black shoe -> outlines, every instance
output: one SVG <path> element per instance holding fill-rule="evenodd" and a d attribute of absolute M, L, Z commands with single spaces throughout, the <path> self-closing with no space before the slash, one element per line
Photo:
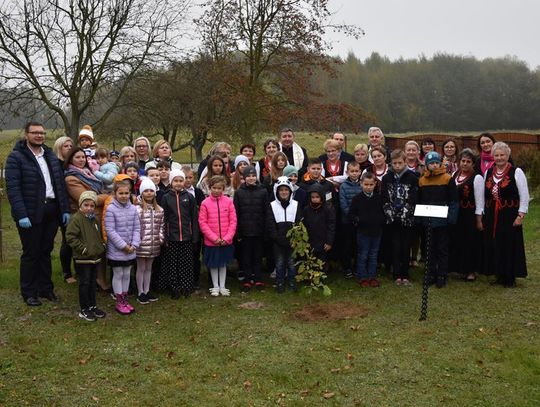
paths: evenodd
<path fill-rule="evenodd" d="M 95 306 L 91 306 L 93 307 L 90 307 L 90 311 L 92 311 L 93 312 L 95 317 L 98 318 L 104 318 L 106 315 L 106 313 L 100 309 Z"/>
<path fill-rule="evenodd" d="M 349 269 L 348 269 L 344 271 L 344 276 L 346 279 L 350 279 L 353 278 L 353 274 L 351 270 Z"/>
<path fill-rule="evenodd" d="M 147 295 L 143 293 L 142 293 L 138 295 L 137 300 L 139 303 L 144 305 L 149 304 L 150 300 L 149 302 Z"/>
<path fill-rule="evenodd" d="M 92 310 L 91 309 L 87 309 L 85 310 L 81 310 L 79 313 L 79 317 L 87 321 L 92 321 L 90 322 L 96 321 L 96 316 Z"/>
<path fill-rule="evenodd" d="M 45 294 L 39 296 L 42 298 L 44 298 L 50 301 L 55 303 L 59 302 L 59 298 L 56 296 L 54 292 L 52 292 Z"/>
<path fill-rule="evenodd" d="M 283 294 L 285 291 L 285 286 L 282 284 L 278 284 L 276 287 L 276 292 L 279 294 Z"/>
<path fill-rule="evenodd" d="M 159 298 L 155 296 L 150 292 L 149 291 L 146 295 L 147 300 L 151 302 L 154 302 L 159 300 Z"/>
<path fill-rule="evenodd" d="M 294 283 L 293 283 L 289 285 L 289 289 L 293 292 L 297 292 L 298 290 L 297 285 Z"/>
<path fill-rule="evenodd" d="M 442 277 L 437 277 L 436 283 L 436 287 L 439 288 L 443 288 L 446 284 L 446 278 Z"/>
<path fill-rule="evenodd" d="M 25 303 L 29 306 L 41 306 L 42 304 L 42 303 L 38 298 L 34 297 L 29 297 L 25 299 Z"/>
<path fill-rule="evenodd" d="M 180 299 L 181 295 L 180 291 L 178 290 L 173 290 L 171 294 L 171 299 L 176 300 Z"/>

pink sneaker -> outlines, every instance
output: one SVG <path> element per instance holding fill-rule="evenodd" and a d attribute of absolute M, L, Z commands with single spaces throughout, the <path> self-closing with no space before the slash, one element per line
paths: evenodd
<path fill-rule="evenodd" d="M 131 312 L 125 305 L 125 303 L 123 299 L 123 295 L 121 294 L 116 294 L 116 303 L 115 307 L 116 311 L 122 315 L 127 315 L 131 313 Z"/>
<path fill-rule="evenodd" d="M 129 314 L 130 313 L 134 312 L 134 307 L 130 304 L 129 303 L 127 297 L 128 299 L 128 295 L 126 291 L 125 293 L 121 294 L 123 295 L 123 299 L 125 307 L 129 310 Z"/>

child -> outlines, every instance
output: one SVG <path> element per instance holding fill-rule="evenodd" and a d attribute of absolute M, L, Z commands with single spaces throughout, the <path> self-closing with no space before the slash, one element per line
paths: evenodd
<path fill-rule="evenodd" d="M 161 200 L 159 195 L 163 194 L 162 196 L 168 192 L 170 188 L 170 174 L 171 168 L 169 162 L 162 160 L 157 163 L 156 167 L 159 171 L 160 181 L 158 185 L 158 191 L 161 191 L 161 194 L 158 194 L 158 203 L 161 207 Z"/>
<path fill-rule="evenodd" d="M 325 197 L 325 201 L 331 201 L 334 197 L 334 187 L 332 183 L 324 178 L 321 174 L 322 172 L 322 164 L 320 158 L 310 158 L 307 171 L 303 178 L 303 182 L 301 182 L 299 186 L 305 190 L 309 190 L 312 185 L 316 184 L 320 184 Z"/>
<path fill-rule="evenodd" d="M 303 222 L 307 230 L 309 238 L 309 242 L 313 250 L 313 254 L 318 258 L 324 261 L 324 270 L 327 271 L 328 267 L 328 253 L 333 247 L 336 229 L 336 214 L 334 209 L 331 204 L 326 202 L 324 194 L 320 185 L 315 183 L 308 192 L 308 205 L 304 208 L 303 213 L 304 218 Z"/>
<path fill-rule="evenodd" d="M 143 178 L 140 187 L 141 192 L 139 197 L 140 203 L 136 208 L 140 219 L 141 237 L 141 241 L 136 253 L 137 265 L 136 278 L 138 293 L 137 301 L 141 304 L 147 304 L 159 299 L 149 292 L 150 287 L 153 259 L 160 255 L 161 247 L 164 241 L 164 219 L 163 209 L 157 204 L 156 197 L 156 186 L 154 182 L 148 178 Z"/>
<path fill-rule="evenodd" d="M 375 174 L 368 172 L 363 172 L 361 179 L 362 192 L 358 194 L 353 198 L 349 211 L 349 217 L 352 223 L 357 228 L 357 277 L 362 287 L 379 287 L 380 285 L 376 275 L 377 267 L 377 258 L 382 235 L 383 226 L 385 221 L 382 206 L 382 199 L 381 195 L 374 192 L 377 182 Z"/>
<path fill-rule="evenodd" d="M 226 183 L 225 185 L 224 194 L 229 197 L 232 197 L 234 193 L 234 190 L 231 184 L 231 179 L 229 175 L 227 175 L 227 167 L 224 159 L 219 156 L 215 155 L 210 158 L 207 165 L 206 170 L 206 174 L 201 176 L 203 177 L 199 182 L 197 186 L 201 189 L 206 197 L 211 196 L 211 189 L 209 183 L 210 179 L 214 176 L 218 175 L 222 176 Z"/>
<path fill-rule="evenodd" d="M 303 208 L 308 204 L 308 199 L 307 192 L 302 188 L 298 184 L 298 170 L 295 166 L 291 165 L 287 165 L 283 171 L 283 176 L 287 177 L 291 184 L 293 189 L 293 193 L 292 198 L 298 202 L 300 207 Z"/>
<path fill-rule="evenodd" d="M 441 157 L 436 151 L 426 153 L 425 160 L 426 169 L 419 180 L 419 204 L 449 206 L 447 218 L 428 218 L 424 217 L 420 218 L 420 223 L 426 227 L 431 226 L 430 253 L 428 256 L 428 270 L 430 283 L 436 283 L 437 288 L 443 288 L 446 284 L 448 269 L 449 234 L 448 225 L 455 224 L 457 219 L 458 205 L 458 197 L 455 183 L 451 176 L 446 172 L 446 168 L 441 167 Z"/>
<path fill-rule="evenodd" d="M 194 186 L 194 173 L 193 169 L 189 166 L 186 165 L 181 168 L 185 175 L 185 186 L 186 191 L 192 195 L 195 199 L 198 209 L 205 198 L 204 194 L 201 189 Z M 193 244 L 193 248 L 194 280 L 194 289 L 197 290 L 200 288 L 201 255 L 202 244 L 200 239 L 197 240 L 199 241 Z"/>
<path fill-rule="evenodd" d="M 162 196 L 163 198 L 164 192 L 160 190 L 159 185 L 161 180 L 159 171 L 156 166 L 152 165 L 145 169 L 145 176 L 151 180 L 155 186 L 156 188 L 155 194 L 156 196 L 157 204 L 160 205 L 161 200 Z"/>
<path fill-rule="evenodd" d="M 138 196 L 139 194 L 139 188 L 141 181 L 140 177 L 139 176 L 139 167 L 137 163 L 135 162 L 128 162 L 124 167 L 123 173 L 127 175 L 128 175 L 132 182 L 133 188 L 132 192 L 134 196 Z"/>
<path fill-rule="evenodd" d="M 243 175 L 245 182 L 234 195 L 234 204 L 236 211 L 238 221 L 238 225 L 236 237 L 240 244 L 242 269 L 245 274 L 245 278 L 242 284 L 242 292 L 249 292 L 253 285 L 259 290 L 263 290 L 264 286 L 261 277 L 265 220 L 268 203 L 267 194 L 266 190 L 258 183 L 256 170 L 252 165 L 244 168 Z"/>
<path fill-rule="evenodd" d="M 269 199 L 273 200 L 274 190 L 273 192 L 273 187 L 279 177 L 283 176 L 284 168 L 288 165 L 287 156 L 283 152 L 277 151 L 272 157 L 270 161 L 270 169 L 269 174 L 265 177 L 263 181 L 263 185 L 267 190 Z"/>
<path fill-rule="evenodd" d="M 250 166 L 250 161 L 246 156 L 242 155 L 237 155 L 234 161 L 234 165 L 235 171 L 232 177 L 232 185 L 235 192 L 240 188 L 244 181 L 243 176 L 243 170 L 248 166 Z"/>
<path fill-rule="evenodd" d="M 274 187 L 275 200 L 271 202 L 270 206 L 267 211 L 267 228 L 269 237 L 272 239 L 276 268 L 276 291 L 280 294 L 285 292 L 285 277 L 288 276 L 290 289 L 296 292 L 296 283 L 295 278 L 296 272 L 290 244 L 286 234 L 292 228 L 293 224 L 299 221 L 302 216 L 302 212 L 297 201 L 292 199 L 292 185 L 286 177 L 279 177 Z"/>
<path fill-rule="evenodd" d="M 396 285 L 410 285 L 408 271 L 409 267 L 411 239 L 413 231 L 414 221 L 414 210 L 418 197 L 418 178 L 413 171 L 408 170 L 405 160 L 406 156 L 404 152 L 398 149 L 391 152 L 391 170 L 383 177 L 382 184 L 382 190 L 383 208 L 386 218 L 386 222 L 390 227 L 391 256 L 393 275 Z"/>
<path fill-rule="evenodd" d="M 115 309 L 122 315 L 127 315 L 133 312 L 134 308 L 128 303 L 127 296 L 129 287 L 131 268 L 135 264 L 136 251 L 140 243 L 140 223 L 136 207 L 131 203 L 130 198 L 131 194 L 129 180 L 114 183 L 114 198 L 108 206 L 105 217 L 105 227 L 107 235 L 107 259 L 113 270 L 113 289 L 116 299 L 116 305 Z"/>
<path fill-rule="evenodd" d="M 354 197 L 361 192 L 360 178 L 361 168 L 361 164 L 356 161 L 352 162 L 349 162 L 347 166 L 347 178 L 341 185 L 339 195 L 339 199 L 341 212 L 342 232 L 344 236 L 343 241 L 342 239 L 343 248 L 341 261 L 345 278 L 351 278 L 353 277 L 351 260 L 354 254 L 355 230 L 350 220 L 349 215 L 350 206 Z"/>
<path fill-rule="evenodd" d="M 119 169 L 121 168 L 120 157 L 120 152 L 116 150 L 111 150 L 110 155 L 109 153 L 110 158 L 110 162 L 114 163 L 118 168 Z"/>
<path fill-rule="evenodd" d="M 170 172 L 170 182 L 171 188 L 164 196 L 162 200 L 164 215 L 166 247 L 161 262 L 161 268 L 158 286 L 161 290 L 171 289 L 171 299 L 179 299 L 182 294 L 187 298 L 193 291 L 194 280 L 193 271 L 193 245 L 199 241 L 198 209 L 194 197 L 185 190 L 185 175 L 181 170 L 175 169 Z"/>
<path fill-rule="evenodd" d="M 100 165 L 99 170 L 95 171 L 94 174 L 98 179 L 102 181 L 105 191 L 110 192 L 112 191 L 112 186 L 114 179 L 118 173 L 118 166 L 114 163 L 109 161 L 108 157 L 109 155 L 107 149 L 103 148 L 98 148 L 95 153 L 95 157 L 98 164 Z"/>
<path fill-rule="evenodd" d="M 79 142 L 79 146 L 83 149 L 89 149 L 92 144 L 94 141 L 94 137 L 92 127 L 89 125 L 84 125 L 82 129 L 79 132 L 78 140 Z"/>
<path fill-rule="evenodd" d="M 237 223 L 237 219 L 233 201 L 223 194 L 227 184 L 224 176 L 212 176 L 209 181 L 210 195 L 202 202 L 199 215 L 199 222 L 201 230 L 204 236 L 204 261 L 210 272 L 213 286 L 210 290 L 210 296 L 230 296 L 230 291 L 225 288 L 226 276 L 226 265 L 234 258 L 234 247 L 232 244 L 236 231 Z"/>
<path fill-rule="evenodd" d="M 98 267 L 105 250 L 105 246 L 101 236 L 99 225 L 94 213 L 97 202 L 97 194 L 92 191 L 85 191 L 80 195 L 79 202 L 79 210 L 71 219 L 67 227 L 66 234 L 66 238 L 67 242 L 73 251 L 73 257 L 76 271 L 78 275 L 79 287 L 79 298 L 80 308 L 79 317 L 88 321 L 94 321 L 98 318 L 102 318 L 107 315 L 96 306 L 96 279 Z"/>

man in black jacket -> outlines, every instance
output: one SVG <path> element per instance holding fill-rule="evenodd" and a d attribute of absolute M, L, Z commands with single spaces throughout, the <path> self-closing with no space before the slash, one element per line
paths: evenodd
<path fill-rule="evenodd" d="M 22 245 L 22 254 L 20 260 L 20 283 L 22 297 L 28 306 L 41 306 L 40 296 L 54 302 L 58 301 L 51 278 L 52 268 L 50 255 L 54 245 L 54 241 L 60 221 L 67 225 L 69 218 L 69 206 L 63 174 L 59 161 L 51 149 L 44 144 L 46 134 L 42 123 L 30 122 L 25 127 L 25 138 L 17 142 L 7 159 L 6 166 L 6 181 L 8 198 L 11 206 L 12 216 L 16 223 Z"/>

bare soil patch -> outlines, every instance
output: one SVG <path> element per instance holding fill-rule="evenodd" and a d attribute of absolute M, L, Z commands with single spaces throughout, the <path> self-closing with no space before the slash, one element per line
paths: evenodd
<path fill-rule="evenodd" d="M 368 309 L 359 305 L 349 302 L 336 302 L 334 303 L 318 304 L 308 305 L 297 311 L 292 315 L 293 319 L 306 322 L 333 321 L 345 320 L 355 318 L 365 318 L 368 314 Z"/>

